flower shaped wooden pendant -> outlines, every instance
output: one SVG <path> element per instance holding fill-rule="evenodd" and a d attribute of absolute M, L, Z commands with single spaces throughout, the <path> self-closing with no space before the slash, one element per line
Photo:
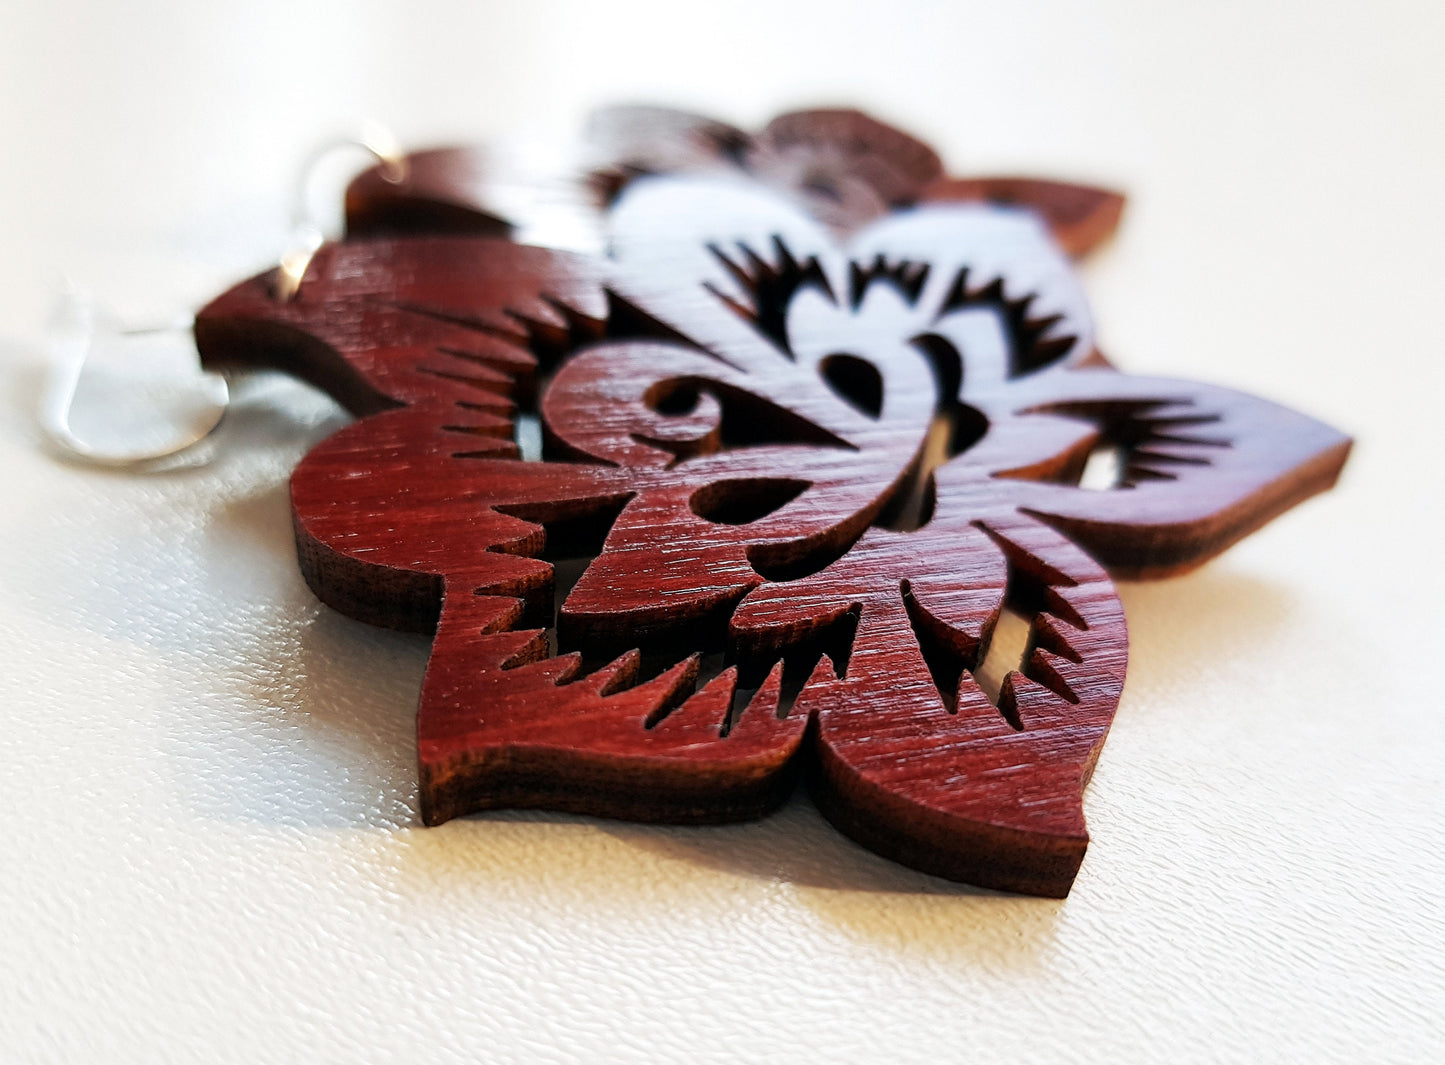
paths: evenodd
<path fill-rule="evenodd" d="M 805 770 L 820 808 L 841 830 L 883 855 L 945 877 L 1037 895 L 1066 895 L 1087 846 L 1080 799 L 1125 681 L 1127 635 L 1111 576 L 1158 577 L 1191 568 L 1336 478 L 1350 442 L 1328 426 L 1259 399 L 1215 387 L 1119 373 L 1096 352 L 1085 297 L 1048 224 L 1079 250 L 1111 229 L 1118 199 L 1047 182 L 947 181 L 926 146 L 850 111 L 785 116 L 758 137 L 677 113 L 618 111 L 602 118 L 585 179 L 555 184 L 551 201 L 606 239 L 606 254 L 583 255 L 476 233 L 501 227 L 505 210 L 487 200 L 494 176 L 472 151 L 415 156 L 408 184 L 361 178 L 348 199 L 357 239 L 323 248 L 292 301 L 278 301 L 264 275 L 225 293 L 197 318 L 197 336 L 208 363 L 276 366 L 322 386 L 359 417 L 304 458 L 291 483 L 302 570 L 322 601 L 369 623 L 437 633 L 417 715 L 423 817 L 430 825 L 482 808 L 534 806 L 651 821 L 717 822 L 758 816 L 780 802 Z M 1000 686 L 980 682 L 1002 616 L 1027 623 L 1027 644 Z M 1115 458 L 1113 483 L 1079 485 L 1091 454 Z M 542 458 L 518 450 L 532 424 L 540 427 Z M 1002 190 L 1024 208 L 987 203 Z"/>

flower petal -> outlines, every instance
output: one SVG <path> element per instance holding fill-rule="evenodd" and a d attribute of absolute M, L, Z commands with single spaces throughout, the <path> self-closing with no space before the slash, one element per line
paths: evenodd
<path fill-rule="evenodd" d="M 1035 212 L 1045 221 L 1059 245 L 1072 257 L 1081 257 L 1106 240 L 1117 229 L 1126 197 L 1111 190 L 1084 185 L 1021 177 L 983 177 L 964 179 L 943 179 L 931 184 L 919 197 L 926 202 L 981 202 L 1001 206 L 1015 206 Z"/>
<path fill-rule="evenodd" d="M 815 799 L 831 821 L 875 851 L 925 871 L 989 887 L 1052 896 L 1067 894 L 1087 844 L 1081 793 L 1107 732 L 1122 685 L 1128 645 L 1122 612 L 1111 583 L 1098 565 L 1052 529 L 1017 513 L 981 525 L 942 517 L 912 535 L 870 530 L 849 553 L 823 571 L 797 581 L 764 585 L 749 594 L 733 617 L 734 642 L 742 655 L 762 659 L 783 649 L 826 647 L 829 633 L 851 622 L 844 657 L 834 659 L 838 671 L 814 669 L 793 710 L 817 718 Z M 1032 646 L 1008 677 L 995 704 L 975 679 L 1005 601 L 1027 614 Z"/>
<path fill-rule="evenodd" d="M 990 434 L 947 475 L 961 492 L 976 491 L 980 508 L 1017 507 L 1044 520 L 1087 549 L 1115 575 L 1136 578 L 1167 576 L 1197 566 L 1298 502 L 1333 485 L 1349 453 L 1350 438 L 1321 422 L 1254 396 L 1204 384 L 1127 375 L 1101 368 L 1041 374 L 1015 383 L 980 405 L 990 422 Z M 1040 419 L 1062 419 L 1093 430 L 1090 436 L 1075 438 L 1063 460 L 1025 468 L 1014 442 L 1032 437 Z M 1089 444 L 1119 448 L 1124 469 L 1117 487 L 1092 491 L 1075 485 Z"/>

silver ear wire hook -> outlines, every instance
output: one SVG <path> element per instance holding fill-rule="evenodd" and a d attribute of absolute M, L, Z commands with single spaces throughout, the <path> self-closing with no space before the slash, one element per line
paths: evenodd
<path fill-rule="evenodd" d="M 109 449 L 83 437 L 71 424 L 86 367 L 94 360 L 96 348 L 108 344 L 152 343 L 184 337 L 193 346 L 190 318 L 151 328 L 126 328 L 112 319 L 72 286 L 67 284 L 53 315 L 50 330 L 50 367 L 39 410 L 40 426 L 50 441 L 69 456 L 95 465 L 116 468 L 142 467 L 182 454 L 208 438 L 221 423 L 232 396 L 228 380 L 221 373 L 201 372 L 184 382 L 194 403 L 175 435 L 164 443 L 148 447 L 130 446 Z M 291 242 L 278 264 L 274 293 L 279 300 L 294 299 L 312 259 L 325 240 L 323 229 L 311 211 L 310 186 L 320 163 L 340 148 L 361 147 L 381 163 L 383 179 L 396 184 L 406 179 L 406 159 L 385 127 L 368 124 L 356 138 L 340 138 L 321 144 L 304 160 L 297 183 Z M 110 405 L 124 407 L 123 399 Z"/>
<path fill-rule="evenodd" d="M 121 328 L 73 287 L 68 287 L 58 303 L 50 327 L 50 365 L 39 414 L 40 425 L 50 441 L 70 456 L 96 465 L 114 468 L 138 467 L 178 455 L 206 439 L 221 422 L 231 398 L 228 382 L 221 374 L 205 372 L 185 382 L 193 402 L 188 416 L 173 438 L 160 445 L 108 449 L 82 437 L 72 426 L 71 419 L 87 364 L 92 362 L 97 347 L 105 343 L 162 342 L 167 339 L 189 338 L 189 320 L 140 329 Z M 124 397 L 111 400 L 110 405 L 124 407 Z"/>

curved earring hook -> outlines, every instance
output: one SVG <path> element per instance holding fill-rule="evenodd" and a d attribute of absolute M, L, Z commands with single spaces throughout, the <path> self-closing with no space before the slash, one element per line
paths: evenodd
<path fill-rule="evenodd" d="M 211 435 L 221 423 L 230 401 L 230 386 L 222 374 L 201 371 L 194 380 L 202 404 L 198 413 L 175 439 L 158 448 L 106 449 L 84 439 L 70 423 L 85 369 L 100 339 L 135 339 L 148 336 L 171 336 L 190 332 L 190 320 L 156 328 L 130 329 L 121 327 L 99 312 L 90 300 L 68 286 L 52 322 L 50 341 L 50 368 L 39 411 L 40 425 L 51 442 L 71 457 L 109 468 L 129 468 L 142 466 L 183 453 Z M 280 301 L 295 298 L 308 266 L 326 237 L 311 208 L 310 187 L 320 163 L 338 149 L 361 147 L 382 164 L 382 177 L 396 184 L 406 179 L 407 161 L 389 131 L 379 125 L 367 125 L 356 138 L 337 138 L 317 146 L 302 163 L 296 187 L 291 244 L 278 263 L 274 293 Z"/>
<path fill-rule="evenodd" d="M 49 371 L 39 413 L 39 423 L 51 442 L 73 457 L 103 467 L 122 468 L 139 466 L 178 455 L 206 439 L 221 422 L 229 404 L 230 392 L 226 377 L 216 373 L 201 373 L 194 382 L 202 402 L 197 416 L 180 429 L 180 436 L 160 447 L 107 450 L 84 439 L 72 426 L 71 418 L 83 374 L 98 342 L 103 338 L 122 339 L 175 336 L 189 332 L 189 322 L 142 329 L 123 329 L 107 321 L 87 298 L 70 288 L 62 297 L 51 325 Z"/>

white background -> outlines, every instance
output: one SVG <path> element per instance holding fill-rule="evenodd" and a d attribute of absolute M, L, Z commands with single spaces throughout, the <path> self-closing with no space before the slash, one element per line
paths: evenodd
<path fill-rule="evenodd" d="M 1445 8 L 1438 4 L 879 3 L 63 4 L 5 0 L 0 28 L 0 606 L 0 801 L 0 1061 L 58 1061 L 1425 1061 L 1445 1058 L 1444 735 L 1439 679 L 1441 386 L 1445 347 Z M 1129 684 L 1086 804 L 1094 841 L 1071 897 L 1063 903 L 979 893 L 899 869 L 838 838 L 803 799 L 757 825 L 687 831 L 520 813 L 418 827 L 410 719 L 426 641 L 368 629 L 318 607 L 295 572 L 284 484 L 290 465 L 339 418 L 300 389 L 269 385 L 242 398 L 208 467 L 146 477 L 69 467 L 44 453 L 34 423 L 43 321 L 64 273 L 131 315 L 190 306 L 268 263 L 282 247 L 294 166 L 317 138 L 376 117 L 413 145 L 538 129 L 564 135 L 592 103 L 640 100 L 686 104 L 749 125 L 788 105 L 859 101 L 935 142 L 955 172 L 1020 171 L 1114 183 L 1132 194 L 1122 233 L 1086 270 L 1106 352 L 1125 368 L 1223 382 L 1297 406 L 1359 437 L 1340 489 L 1295 511 L 1189 578 L 1123 588 L 1133 638 Z"/>

